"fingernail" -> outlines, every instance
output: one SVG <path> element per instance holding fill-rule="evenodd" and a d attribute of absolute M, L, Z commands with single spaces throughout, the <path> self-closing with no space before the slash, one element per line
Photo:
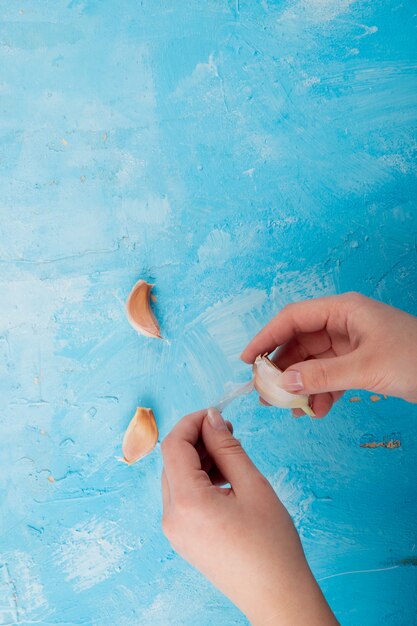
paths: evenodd
<path fill-rule="evenodd" d="M 286 390 L 291 392 L 295 391 L 299 391 L 303 389 L 302 379 L 299 371 L 295 370 L 288 370 L 283 373 L 282 378 L 282 382 L 283 386 Z"/>
<path fill-rule="evenodd" d="M 207 413 L 209 422 L 212 427 L 217 430 L 227 430 L 227 426 L 220 412 L 215 409 L 211 408 L 209 408 Z"/>

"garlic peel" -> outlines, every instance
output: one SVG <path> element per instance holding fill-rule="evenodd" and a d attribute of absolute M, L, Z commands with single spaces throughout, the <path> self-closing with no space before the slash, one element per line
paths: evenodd
<path fill-rule="evenodd" d="M 282 371 L 265 355 L 259 355 L 256 359 L 253 365 L 253 378 L 254 386 L 258 393 L 265 401 L 274 406 L 284 408 L 300 408 L 308 415 L 314 417 L 315 415 L 309 403 L 309 396 L 302 394 L 293 394 L 285 390 L 282 385 Z"/>
<path fill-rule="evenodd" d="M 122 445 L 123 459 L 127 464 L 132 464 L 149 454 L 154 448 L 158 439 L 158 430 L 152 409 L 148 408 L 138 407 L 134 415 L 129 424 L 124 436 Z"/>
<path fill-rule="evenodd" d="M 131 325 L 140 333 L 146 336 L 156 338 L 161 338 L 160 328 L 155 316 L 151 308 L 150 299 L 154 300 L 151 293 L 152 288 L 154 285 L 150 284 L 143 280 L 139 280 L 133 287 L 126 301 L 126 311 L 127 317 Z"/>
<path fill-rule="evenodd" d="M 252 379 L 246 383 L 231 385 L 230 384 L 226 386 L 225 391 L 223 395 L 220 399 L 214 406 L 221 413 L 229 404 L 240 396 L 248 394 L 252 392 L 254 388 L 254 383 Z"/>

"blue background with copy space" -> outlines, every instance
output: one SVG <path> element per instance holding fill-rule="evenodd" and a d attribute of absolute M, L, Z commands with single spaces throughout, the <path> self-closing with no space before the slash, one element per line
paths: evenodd
<path fill-rule="evenodd" d="M 247 381 L 251 371 L 237 358 L 248 340 L 280 307 L 291 301 L 354 289 L 416 313 L 417 83 L 416 5 L 412 2 L 347 0 L 0 0 L 0 624 L 127 626 L 201 626 L 247 624 L 237 609 L 173 552 L 160 530 L 160 449 L 132 468 L 116 461 L 124 431 L 138 405 L 153 406 L 162 438 L 182 415 L 218 400 L 227 381 Z M 255 393 L 235 403 L 226 412 L 244 446 L 285 502 L 300 532 L 311 566 L 340 622 L 345 626 L 408 625 L 417 623 L 417 499 L 417 408 L 393 398 L 372 403 L 367 392 L 351 404 L 349 391 L 325 420 L 292 419 L 288 412 L 259 406 Z M 126 321 L 123 302 L 138 277 L 156 283 L 156 313 L 169 343 L 139 337 Z M 365 442 L 384 442 L 399 439 L 398 449 L 360 447 Z"/>

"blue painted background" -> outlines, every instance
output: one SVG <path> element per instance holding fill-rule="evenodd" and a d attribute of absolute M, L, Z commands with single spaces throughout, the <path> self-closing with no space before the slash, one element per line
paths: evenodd
<path fill-rule="evenodd" d="M 237 358 L 247 341 L 285 302 L 354 289 L 417 313 L 416 280 L 416 149 L 417 93 L 416 8 L 414 2 L 333 0 L 141 0 L 0 0 L 0 500 L 0 624 L 86 624 L 96 626 L 209 626 L 247 623 L 237 610 L 171 550 L 160 529 L 160 449 L 133 468 L 117 462 L 122 435 L 137 405 L 153 406 L 162 438 L 183 414 L 218 400 L 226 381 L 247 380 L 250 371 Z M 254 394 L 227 410 L 245 447 L 285 501 L 299 529 L 314 572 L 343 626 L 416 624 L 417 548 L 416 516 L 417 408 L 394 399 L 349 403 L 350 392 L 324 421 L 293 420 L 287 412 L 260 407 Z M 139 337 L 126 321 L 122 303 L 138 277 L 156 282 L 157 314 L 169 344 Z M 365 437 L 377 442 L 394 436 L 402 441 L 398 450 L 360 448 Z"/>

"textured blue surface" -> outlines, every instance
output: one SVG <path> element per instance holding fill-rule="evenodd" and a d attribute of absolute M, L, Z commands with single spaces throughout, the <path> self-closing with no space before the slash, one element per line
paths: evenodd
<path fill-rule="evenodd" d="M 246 380 L 250 372 L 237 359 L 246 342 L 279 307 L 292 300 L 355 289 L 416 313 L 416 174 L 417 68 L 415 6 L 412 2 L 332 0 L 188 0 L 26 0 L 0 2 L 0 495 L 0 624 L 90 624 L 94 626 L 209 626 L 247 623 L 233 606 L 172 552 L 160 529 L 160 449 L 133 468 L 117 463 L 122 435 L 137 405 L 154 406 L 162 438 L 181 415 L 217 400 L 227 380 Z M 417 408 L 392 399 L 372 403 L 364 392 L 360 403 L 348 403 L 349 393 L 324 421 L 292 420 L 287 412 L 260 407 L 254 394 L 227 410 L 242 443 L 285 501 L 300 531 L 311 565 L 343 626 L 416 624 L 417 547 L 416 515 Z M 138 277 L 156 282 L 157 314 L 169 344 L 139 337 L 126 322 L 122 303 Z M 402 441 L 400 449 L 361 448 L 364 437 L 377 442 L 394 436 Z"/>

